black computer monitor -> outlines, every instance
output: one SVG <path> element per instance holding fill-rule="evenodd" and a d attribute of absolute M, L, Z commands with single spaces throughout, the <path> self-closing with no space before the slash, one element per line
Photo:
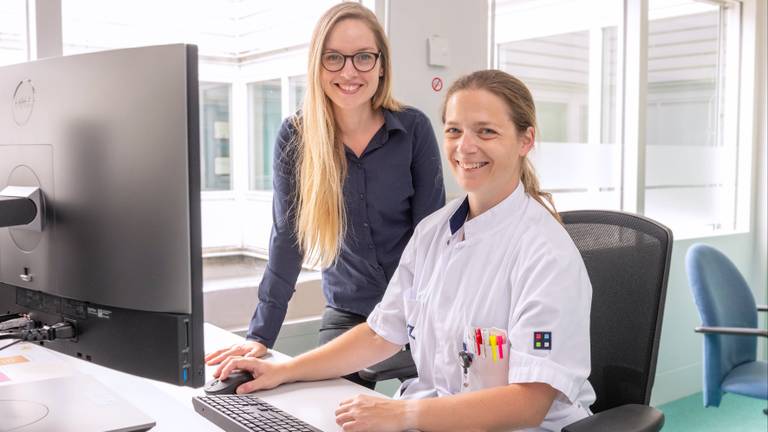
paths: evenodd
<path fill-rule="evenodd" d="M 198 84 L 196 46 L 179 44 L 108 51 L 47 59 L 0 68 L 0 194 L 39 190 L 42 197 L 36 207 L 38 217 L 30 223 L 0 229 L 0 314 L 25 313 L 41 323 L 72 322 L 77 327 L 78 339 L 44 342 L 48 348 L 132 374 L 181 385 L 200 386 L 204 383 Z"/>

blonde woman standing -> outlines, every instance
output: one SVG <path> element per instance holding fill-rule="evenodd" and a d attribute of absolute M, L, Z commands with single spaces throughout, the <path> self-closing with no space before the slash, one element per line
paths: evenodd
<path fill-rule="evenodd" d="M 260 357 L 274 344 L 283 321 L 303 259 L 323 267 L 322 285 L 327 304 L 322 320 L 319 338 L 322 345 L 363 321 L 381 299 L 417 222 L 444 205 L 444 189 L 438 145 L 428 118 L 416 109 L 404 107 L 393 98 L 391 92 L 392 73 L 390 50 L 384 31 L 371 11 L 357 3 L 342 3 L 327 10 L 315 27 L 309 49 L 308 84 L 302 110 L 284 122 L 279 133 L 274 154 L 273 224 L 268 265 L 259 289 L 259 303 L 252 318 L 246 342 L 206 355 L 207 364 L 217 364 L 232 356 Z M 362 383 L 354 374 L 348 378 Z"/>

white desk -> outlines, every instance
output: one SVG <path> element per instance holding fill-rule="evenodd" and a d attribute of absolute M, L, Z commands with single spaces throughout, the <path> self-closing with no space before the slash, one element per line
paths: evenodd
<path fill-rule="evenodd" d="M 29 353 L 36 353 L 61 362 L 61 367 L 45 367 L 39 378 L 44 378 L 79 373 L 89 374 L 120 395 L 157 422 L 152 431 L 164 432 L 173 431 L 221 431 L 218 427 L 196 413 L 192 406 L 191 397 L 204 394 L 202 389 L 187 388 L 142 378 L 116 371 L 49 350 L 34 344 L 21 343 L 0 352 L 0 356 L 7 356 L 24 349 Z M 361 394 L 383 396 L 378 393 L 343 379 L 336 379 L 318 382 L 286 384 L 275 389 L 255 394 L 264 400 L 306 422 L 324 431 L 340 431 L 335 422 L 334 411 L 342 400 Z M 205 324 L 205 351 L 207 352 L 242 341 L 243 338 L 209 324 Z M 289 357 L 273 351 L 273 358 L 278 361 Z M 216 367 L 206 367 L 206 375 L 209 380 Z"/>

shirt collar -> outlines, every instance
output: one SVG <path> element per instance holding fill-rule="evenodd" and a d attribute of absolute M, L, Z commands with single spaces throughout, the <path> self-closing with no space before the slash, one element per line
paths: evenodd
<path fill-rule="evenodd" d="M 499 226 L 513 224 L 514 216 L 521 210 L 525 197 L 524 188 L 521 181 L 514 191 L 498 204 L 471 220 L 467 221 L 467 217 L 469 212 L 469 202 L 466 196 L 461 204 L 454 212 L 449 219 L 450 235 L 454 235 L 464 226 L 465 237 L 469 238 Z"/>
<path fill-rule="evenodd" d="M 388 143 L 391 135 L 396 131 L 407 131 L 396 114 L 389 110 L 382 108 L 382 111 L 384 115 L 384 125 L 374 136 L 366 148 L 361 156 L 361 158 L 365 155 L 379 148 Z M 346 148 L 345 152 L 351 156 L 355 154 L 350 149 Z M 381 132 L 383 128 L 384 133 Z"/>
<path fill-rule="evenodd" d="M 467 218 L 469 210 L 469 206 L 468 195 L 463 201 L 461 205 L 457 208 L 450 218 L 449 221 L 451 235 L 455 235 L 458 230 L 463 226 Z"/>
<path fill-rule="evenodd" d="M 397 130 L 405 132 L 406 130 L 398 116 L 390 110 L 382 108 L 384 116 L 385 124 L 385 128 L 388 134 L 388 135 Z"/>

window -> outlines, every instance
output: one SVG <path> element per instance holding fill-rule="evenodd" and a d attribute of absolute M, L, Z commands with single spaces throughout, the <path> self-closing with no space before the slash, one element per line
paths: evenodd
<path fill-rule="evenodd" d="M 166 0 L 159 2 L 152 0 L 134 0 L 127 2 L 120 0 L 103 0 L 95 2 L 90 0 L 67 0 L 62 2 L 62 25 L 63 51 L 65 55 L 120 48 L 175 43 L 189 43 L 198 45 L 201 58 L 231 59 L 237 57 L 237 2 L 229 0 L 207 0 L 191 2 L 183 0 Z"/>
<path fill-rule="evenodd" d="M 5 0 L 0 3 L 0 65 L 5 65 L 24 62 L 28 60 L 27 45 L 27 29 L 26 0 Z"/>
<path fill-rule="evenodd" d="M 281 79 L 273 80 L 249 84 L 250 108 L 251 113 L 250 118 L 250 165 L 251 169 L 250 190 L 272 190 L 272 170 L 274 143 L 282 122 L 281 97 Z"/>
<path fill-rule="evenodd" d="M 293 114 L 300 109 L 303 102 L 303 99 L 306 92 L 307 84 L 307 79 L 305 75 L 301 76 L 289 77 L 289 109 Z"/>
<path fill-rule="evenodd" d="M 647 48 L 647 61 L 639 67 L 647 72 L 644 109 L 644 140 L 638 143 L 618 134 L 630 108 L 638 108 L 633 98 L 618 99 L 626 90 L 618 87 L 623 66 L 618 60 L 622 2 L 607 0 L 496 0 L 494 23 L 495 60 L 499 68 L 519 77 L 529 86 L 535 100 L 539 125 L 538 146 L 531 155 L 544 189 L 553 193 L 559 211 L 580 208 L 637 209 L 671 227 L 679 237 L 737 228 L 738 167 L 743 157 L 738 151 L 738 115 L 740 10 L 738 2 L 685 0 L 648 0 L 647 39 L 640 45 Z M 625 49 L 627 64 L 637 64 L 641 56 L 637 49 Z M 634 163 L 645 170 L 628 178 Z M 637 20 L 635 8 L 629 8 L 627 20 Z M 637 199 L 633 195 L 633 181 L 637 183 Z M 635 70 L 628 65 L 625 74 Z"/>
<path fill-rule="evenodd" d="M 616 109 L 616 31 L 619 13 L 615 1 L 589 0 L 590 5 L 571 1 L 540 2 L 528 0 L 496 0 L 495 35 L 497 67 L 521 79 L 531 90 L 537 110 L 537 146 L 531 155 L 543 188 L 553 194 L 558 211 L 584 207 L 618 209 L 620 205 L 620 148 L 615 135 Z"/>
<path fill-rule="evenodd" d="M 96 2 L 85 0 L 68 0 L 62 3 L 62 25 L 63 53 L 67 55 L 109 49 L 173 43 L 189 43 L 198 45 L 201 83 L 200 88 L 201 153 L 202 191 L 228 190 L 232 188 L 231 176 L 232 166 L 230 155 L 230 107 L 231 85 L 206 83 L 204 70 L 209 64 L 231 62 L 237 57 L 236 3 L 228 0 L 208 0 L 197 2 L 174 0 L 159 2 L 148 0 L 139 0 L 128 2 L 109 0 Z"/>
<path fill-rule="evenodd" d="M 200 94 L 201 150 L 202 190 L 227 190 L 231 188 L 230 132 L 230 94 L 231 88 L 230 84 L 212 83 L 200 83 Z"/>
<path fill-rule="evenodd" d="M 284 96 L 283 88 L 281 79 L 276 79 L 248 84 L 249 100 L 249 118 L 250 190 L 272 191 L 272 169 L 274 145 L 283 119 L 294 114 L 300 109 L 306 89 L 306 76 L 291 76 L 287 79 L 288 87 L 287 93 L 288 105 L 287 111 L 283 111 L 282 103 Z"/>
<path fill-rule="evenodd" d="M 647 96 L 645 214 L 680 230 L 697 232 L 734 228 L 736 139 L 724 139 L 720 117 L 722 111 L 723 86 L 727 41 L 723 39 L 725 32 L 721 25 L 721 15 L 719 7 L 690 0 L 653 0 L 649 5 L 648 44 L 648 89 Z"/>
<path fill-rule="evenodd" d="M 109 49 L 173 43 L 189 43 L 198 45 L 199 58 L 203 249 L 209 251 L 246 249 L 263 255 L 268 248 L 272 181 L 272 159 L 274 142 L 282 120 L 299 109 L 306 87 L 306 67 L 308 42 L 319 15 L 340 0 L 294 0 L 272 1 L 204 0 L 191 2 L 184 0 L 136 0 L 129 2 L 121 0 L 67 0 L 62 3 L 63 51 L 65 55 Z M 234 214 L 250 223 L 234 226 L 230 217 Z M 8 1 L 1 0 L 0 11 L 4 11 Z M 1 42 L 6 26 L 2 25 L 0 32 Z"/>

